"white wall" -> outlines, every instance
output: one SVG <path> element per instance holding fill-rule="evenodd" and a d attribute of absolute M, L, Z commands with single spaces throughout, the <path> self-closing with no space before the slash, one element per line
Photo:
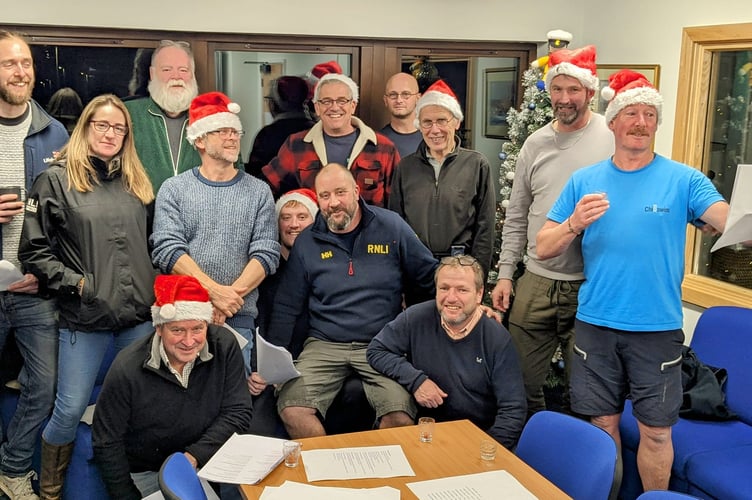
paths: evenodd
<path fill-rule="evenodd" d="M 55 0 L 36 0 L 15 4 L 13 9 L 4 9 L 3 19 L 5 23 L 253 33 L 329 35 L 340 36 L 486 40 L 542 42 L 548 29 L 561 28 L 574 33 L 573 47 L 592 43 L 598 47 L 598 62 L 602 64 L 657 64 L 661 66 L 660 89 L 665 99 L 663 122 L 656 139 L 656 151 L 667 156 L 671 155 L 682 27 L 692 26 L 752 22 L 752 11 L 747 0 L 635 0 L 623 3 L 588 0 L 521 2 L 506 0 L 384 0 L 377 2 L 326 0 L 290 0 L 278 3 L 241 0 L 225 0 L 221 3 L 166 0 L 160 2 L 132 0 L 126 8 L 114 9 L 110 3 L 92 0 L 78 0 L 72 3 Z M 695 308 L 685 307 L 685 332 L 693 331 L 699 313 Z"/>

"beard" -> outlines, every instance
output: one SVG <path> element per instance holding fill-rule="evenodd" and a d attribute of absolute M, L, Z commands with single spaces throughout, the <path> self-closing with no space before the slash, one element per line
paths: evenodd
<path fill-rule="evenodd" d="M 348 227 L 352 222 L 355 213 L 355 209 L 350 211 L 345 208 L 332 212 L 327 213 L 325 217 L 326 222 L 329 229 L 333 231 L 342 231 L 348 228 Z M 340 213 L 344 215 L 340 221 L 335 220 L 333 216 Z"/>
<path fill-rule="evenodd" d="M 23 93 L 15 92 L 11 91 L 15 88 L 11 84 L 20 81 L 16 80 L 13 82 L 8 82 L 8 84 L 0 86 L 0 100 L 1 100 L 11 105 L 19 105 L 27 103 L 31 98 L 34 85 L 34 77 L 26 78 L 19 80 L 28 84 Z"/>
<path fill-rule="evenodd" d="M 579 117 L 581 113 L 581 109 L 575 106 L 566 106 L 564 107 L 557 107 L 555 110 L 555 118 L 565 125 L 570 125 L 576 122 Z"/>
<path fill-rule="evenodd" d="M 156 103 L 165 111 L 169 113 L 181 113 L 187 110 L 190 106 L 191 101 L 198 95 L 197 83 L 194 76 L 187 84 L 184 80 L 174 79 L 164 83 L 157 80 L 150 80 L 148 87 L 149 94 Z M 176 86 L 182 87 L 179 90 Z"/>

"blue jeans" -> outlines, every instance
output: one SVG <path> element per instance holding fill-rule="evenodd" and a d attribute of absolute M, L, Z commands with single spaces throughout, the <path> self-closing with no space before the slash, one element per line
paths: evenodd
<path fill-rule="evenodd" d="M 135 326 L 117 331 L 82 332 L 61 328 L 59 342 L 59 362 L 57 394 L 52 415 L 48 424 L 43 431 L 43 439 L 50 444 L 58 446 L 73 442 L 78 424 L 89 402 L 101 364 L 110 343 L 114 341 L 116 352 L 120 351 L 135 341 L 153 333 L 154 329 L 151 322 L 145 322 Z"/>
<path fill-rule="evenodd" d="M 16 410 L 8 426 L 7 433 L 8 440 L 0 446 L 0 471 L 4 474 L 14 477 L 25 475 L 31 468 L 33 455 L 40 426 L 51 411 L 54 402 L 58 355 L 58 339 L 57 314 L 54 301 L 42 299 L 35 295 L 6 292 L 0 292 L 0 350 L 2 350 L 11 327 L 15 332 L 16 341 L 24 360 L 24 364 L 19 376 L 19 381 L 22 387 Z"/>
<path fill-rule="evenodd" d="M 241 350 L 241 352 L 244 362 L 246 377 L 250 376 L 252 371 L 251 368 L 251 354 L 253 347 L 254 340 L 255 336 L 253 327 L 249 328 L 233 327 L 238 333 L 248 341 L 247 345 Z"/>

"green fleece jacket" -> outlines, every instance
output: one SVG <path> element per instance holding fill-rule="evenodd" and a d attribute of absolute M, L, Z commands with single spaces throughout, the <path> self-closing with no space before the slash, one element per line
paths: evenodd
<path fill-rule="evenodd" d="M 184 122 L 181 142 L 176 169 L 174 165 L 171 149 L 169 145 L 164 111 L 149 97 L 138 99 L 130 100 L 125 103 L 133 122 L 133 134 L 136 148 L 140 159 L 152 183 L 155 195 L 164 181 L 171 177 L 201 164 L 201 160 L 197 151 L 190 145 L 185 137 L 185 129 L 188 123 L 187 114 Z"/>

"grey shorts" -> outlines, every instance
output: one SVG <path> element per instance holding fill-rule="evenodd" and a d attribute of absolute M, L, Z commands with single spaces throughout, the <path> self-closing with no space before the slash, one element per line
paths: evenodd
<path fill-rule="evenodd" d="M 314 408 L 325 418 L 328 409 L 348 376 L 354 372 L 361 378 L 366 397 L 376 413 L 377 418 L 395 411 L 405 412 L 414 419 L 417 413 L 417 407 L 413 397 L 398 383 L 374 370 L 366 360 L 367 343 L 342 343 L 328 342 L 313 338 L 308 338 L 301 353 L 296 362 L 296 367 L 302 375 L 287 382 L 279 389 L 277 407 L 280 412 L 286 407 L 295 406 Z"/>
<path fill-rule="evenodd" d="M 620 414 L 624 408 L 624 401 L 628 396 L 632 399 L 634 416 L 645 425 L 657 427 L 669 427 L 677 422 L 682 400 L 681 366 L 684 335 L 681 329 L 664 331 L 634 332 L 613 329 L 594 325 L 576 320 L 575 327 L 576 335 L 571 372 L 571 397 L 573 410 L 586 416 L 600 416 Z"/>

